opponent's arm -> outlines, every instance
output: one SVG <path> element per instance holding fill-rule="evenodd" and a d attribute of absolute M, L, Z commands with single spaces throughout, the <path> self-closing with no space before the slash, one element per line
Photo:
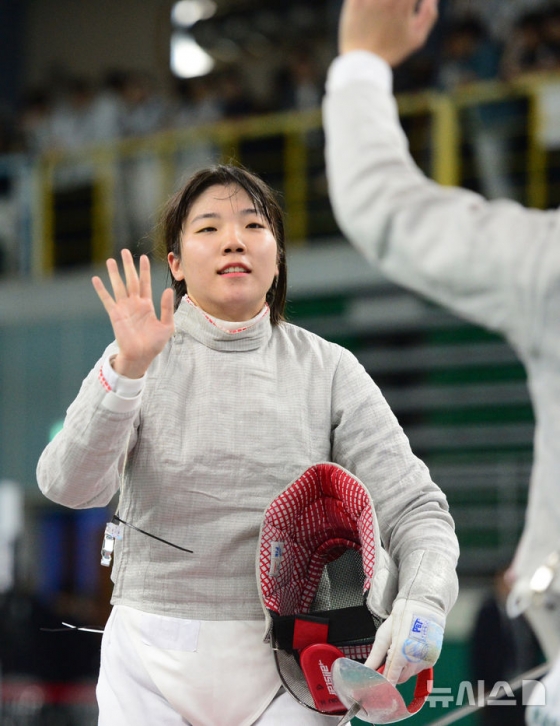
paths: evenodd
<path fill-rule="evenodd" d="M 326 138 L 326 164 L 330 197 L 338 224 L 350 241 L 390 279 L 441 304 L 473 322 L 499 331 L 518 347 L 527 350 L 535 347 L 534 333 L 540 302 L 534 291 L 546 293 L 550 276 L 543 262 L 556 246 L 558 220 L 539 210 L 530 210 L 510 200 L 489 202 L 471 191 L 437 185 L 420 172 L 409 152 L 407 139 L 400 125 L 397 104 L 391 92 L 391 72 L 388 63 L 396 63 L 419 46 L 433 22 L 435 4 L 430 0 L 415 15 L 413 0 L 345 0 L 341 19 L 340 46 L 342 53 L 330 67 L 324 104 L 324 123 Z"/>

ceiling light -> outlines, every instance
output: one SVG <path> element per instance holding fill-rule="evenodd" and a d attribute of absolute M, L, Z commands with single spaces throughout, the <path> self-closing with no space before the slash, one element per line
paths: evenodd
<path fill-rule="evenodd" d="M 215 64 L 214 59 L 187 34 L 182 32 L 175 32 L 171 38 L 171 51 L 170 66 L 174 75 L 181 78 L 192 78 L 202 76 L 207 74 L 213 69 Z"/>
<path fill-rule="evenodd" d="M 201 20 L 205 20 L 213 16 L 217 10 L 217 6 L 214 0 L 182 0 L 173 5 L 171 13 L 171 18 L 174 25 L 186 28 L 190 28 L 196 23 Z"/>

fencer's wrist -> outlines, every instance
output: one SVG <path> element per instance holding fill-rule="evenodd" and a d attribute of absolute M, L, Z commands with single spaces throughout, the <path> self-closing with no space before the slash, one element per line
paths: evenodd
<path fill-rule="evenodd" d="M 426 550 L 414 550 L 399 563 L 399 589 L 396 600 L 402 599 L 417 602 L 420 607 L 429 608 L 434 615 L 440 614 L 444 617 L 452 608 L 456 600 L 458 592 L 458 581 L 456 571 L 456 558 L 432 551 Z"/>
<path fill-rule="evenodd" d="M 145 375 L 139 378 L 131 378 L 118 373 L 113 365 L 116 355 L 108 356 L 104 361 L 101 368 L 100 377 L 106 388 L 122 398 L 130 399 L 139 396 L 143 389 L 145 384 L 146 377 Z"/>
<path fill-rule="evenodd" d="M 397 641 L 396 645 L 405 661 L 413 667 L 417 664 L 422 666 L 419 670 L 435 664 L 441 651 L 446 619 L 442 612 L 415 600 L 403 600 L 395 602 L 396 612 L 394 608 L 395 623 L 393 627 L 398 629 Z"/>
<path fill-rule="evenodd" d="M 132 360 L 125 358 L 120 352 L 110 361 L 113 368 L 118 375 L 131 380 L 138 380 L 144 377 L 150 365 L 151 361 L 139 360 Z"/>
<path fill-rule="evenodd" d="M 362 50 L 356 50 L 339 56 L 332 62 L 328 72 L 326 86 L 328 92 L 335 92 L 357 81 L 371 82 L 387 93 L 391 93 L 393 85 L 393 75 L 391 67 L 384 59 L 368 51 Z"/>

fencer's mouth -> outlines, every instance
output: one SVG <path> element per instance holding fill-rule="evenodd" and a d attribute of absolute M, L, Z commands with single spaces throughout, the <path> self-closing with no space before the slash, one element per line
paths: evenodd
<path fill-rule="evenodd" d="M 246 267 L 242 265 L 236 264 L 238 265 L 230 265 L 218 271 L 218 274 L 222 275 L 238 273 L 250 273 L 251 271 Z"/>

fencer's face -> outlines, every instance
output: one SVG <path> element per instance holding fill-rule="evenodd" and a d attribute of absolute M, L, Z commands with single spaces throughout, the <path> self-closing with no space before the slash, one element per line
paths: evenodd
<path fill-rule="evenodd" d="M 188 293 L 192 301 L 210 315 L 226 321 L 245 321 L 255 316 L 264 307 L 266 295 L 278 273 L 276 240 L 267 221 L 258 211 L 246 191 L 237 185 L 214 185 L 205 190 L 193 204 L 183 226 L 181 238 L 181 258 L 169 252 L 168 260 L 172 274 L 178 280 L 185 280 Z"/>

